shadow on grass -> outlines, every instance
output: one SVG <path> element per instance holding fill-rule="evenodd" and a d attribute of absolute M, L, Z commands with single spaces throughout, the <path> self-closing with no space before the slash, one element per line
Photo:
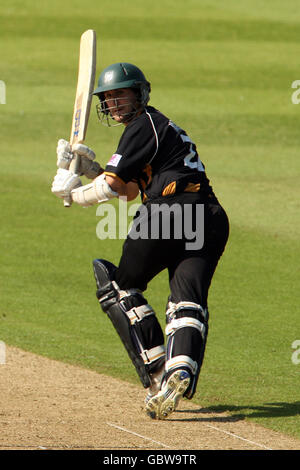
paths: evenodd
<path fill-rule="evenodd" d="M 191 410 L 177 410 L 176 413 L 191 413 L 191 418 L 180 419 L 183 421 L 216 422 L 233 422 L 243 420 L 246 418 L 279 418 L 300 415 L 300 401 L 292 403 L 283 402 L 267 403 L 263 405 L 249 406 L 221 405 Z M 226 415 L 221 416 L 221 414 L 225 414 L 230 412 L 230 415 Z M 216 416 L 219 412 L 220 416 Z M 203 416 L 195 416 L 198 414 Z"/>

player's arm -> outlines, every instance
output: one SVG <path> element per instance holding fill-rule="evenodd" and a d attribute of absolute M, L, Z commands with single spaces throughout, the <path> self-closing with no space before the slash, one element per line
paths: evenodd
<path fill-rule="evenodd" d="M 125 196 L 129 202 L 133 200 L 138 196 L 139 192 L 139 188 L 137 184 L 133 182 L 125 183 L 117 177 L 113 175 L 108 175 L 106 174 L 105 178 L 108 184 L 111 188 L 113 191 L 117 192 L 119 196 Z"/>
<path fill-rule="evenodd" d="M 121 183 L 115 178 L 107 176 L 103 173 L 97 177 L 90 184 L 83 185 L 80 178 L 67 169 L 59 169 L 54 179 L 52 186 L 52 192 L 58 197 L 63 198 L 71 196 L 72 201 L 84 207 L 107 201 L 115 197 L 126 196 L 128 201 L 134 200 L 139 191 L 138 186 L 134 183 Z"/>
<path fill-rule="evenodd" d="M 112 176 L 106 175 L 103 173 L 94 179 L 92 183 L 82 186 L 77 187 L 71 191 L 71 196 L 73 201 L 84 207 L 107 201 L 115 197 L 126 196 L 128 201 L 135 199 L 139 192 L 138 186 L 134 183 L 130 182 L 126 184 L 122 182 L 117 178 Z"/>
<path fill-rule="evenodd" d="M 139 192 L 138 185 L 132 182 L 126 184 L 116 176 L 112 175 L 104 175 L 103 170 L 100 166 L 92 172 L 89 166 L 89 174 L 83 173 L 89 177 L 94 176 L 92 183 L 83 186 L 79 175 L 74 174 L 68 169 L 71 161 L 74 157 L 74 153 L 70 149 L 66 147 L 67 142 L 61 140 L 56 151 L 58 156 L 57 161 L 58 170 L 53 182 L 51 190 L 57 197 L 62 198 L 71 197 L 73 201 L 85 207 L 90 206 L 94 204 L 103 202 L 115 197 L 126 196 L 128 201 L 135 199 Z M 85 146 L 78 144 L 75 150 L 83 157 L 82 161 L 93 162 L 95 155 L 92 150 Z"/>
<path fill-rule="evenodd" d="M 83 185 L 79 176 L 67 169 L 59 168 L 52 184 L 51 191 L 58 197 L 63 199 L 68 198 L 80 205 L 86 207 L 99 203 L 107 201 L 115 197 L 118 197 L 118 193 L 114 191 L 106 181 L 104 173 L 98 176 L 89 184 Z"/>

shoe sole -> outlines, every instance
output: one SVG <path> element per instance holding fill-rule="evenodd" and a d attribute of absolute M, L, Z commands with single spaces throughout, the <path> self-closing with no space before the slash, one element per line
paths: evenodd
<path fill-rule="evenodd" d="M 146 411 L 149 416 L 153 419 L 166 419 L 176 408 L 181 398 L 182 398 L 190 383 L 190 376 L 186 372 L 182 370 L 178 370 L 172 374 L 168 380 L 164 390 L 160 392 L 148 401 L 146 405 Z"/>

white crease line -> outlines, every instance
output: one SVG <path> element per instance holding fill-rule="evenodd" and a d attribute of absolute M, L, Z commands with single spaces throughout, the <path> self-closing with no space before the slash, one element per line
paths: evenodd
<path fill-rule="evenodd" d="M 223 430 L 214 426 L 207 424 L 204 425 L 220 432 L 222 432 L 236 438 L 244 441 L 250 443 L 268 450 L 273 450 L 262 444 L 260 444 L 242 437 L 228 431 Z"/>
<path fill-rule="evenodd" d="M 105 424 L 107 424 L 115 428 L 120 430 L 134 435 L 144 439 L 160 445 L 167 448 L 171 448 L 171 447 L 158 441 L 156 441 L 150 438 L 139 434 L 117 425 L 108 422 Z"/>

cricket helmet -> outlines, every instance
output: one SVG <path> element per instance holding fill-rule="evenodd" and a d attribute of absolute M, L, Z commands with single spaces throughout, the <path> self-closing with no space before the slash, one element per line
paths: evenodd
<path fill-rule="evenodd" d="M 104 100 L 103 92 L 123 88 L 132 88 L 138 92 L 138 101 L 145 107 L 150 99 L 149 94 L 151 90 L 151 86 L 140 69 L 134 65 L 129 63 L 115 63 L 104 69 L 100 75 L 98 81 L 98 86 L 93 93 L 95 95 L 99 95 L 100 101 Z"/>

